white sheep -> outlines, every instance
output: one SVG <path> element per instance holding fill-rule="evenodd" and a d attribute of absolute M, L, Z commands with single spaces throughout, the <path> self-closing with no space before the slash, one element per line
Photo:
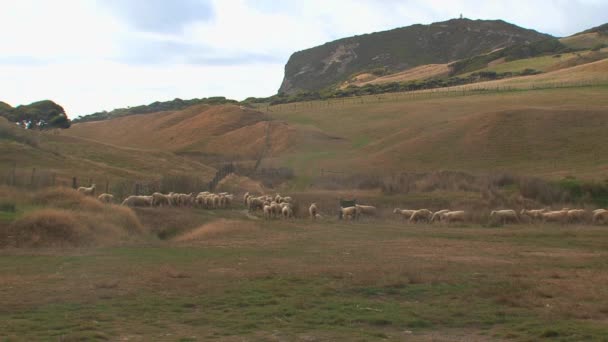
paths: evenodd
<path fill-rule="evenodd" d="M 430 221 L 431 223 L 437 221 L 441 221 L 441 214 L 442 216 L 445 212 L 446 213 L 451 211 L 447 209 L 442 209 L 444 210 L 440 210 L 432 214 Z"/>
<path fill-rule="evenodd" d="M 91 187 L 80 187 L 76 190 L 79 192 L 87 196 L 95 196 L 96 186 L 95 184 L 92 184 Z"/>
<path fill-rule="evenodd" d="M 114 196 L 110 194 L 106 193 L 104 193 L 98 196 L 98 200 L 104 203 L 112 203 L 114 199 Z"/>
<path fill-rule="evenodd" d="M 466 218 L 466 214 L 465 211 L 450 211 L 445 213 L 441 214 L 441 221 L 444 222 L 449 223 L 458 221 L 463 222 L 464 222 Z"/>
<path fill-rule="evenodd" d="M 395 208 L 393 211 L 394 214 L 399 214 L 404 220 L 407 219 L 411 218 L 411 215 L 416 211 L 414 210 Z"/>
<path fill-rule="evenodd" d="M 542 214 L 542 218 L 543 222 L 555 222 L 566 223 L 568 219 L 568 210 L 569 209 L 565 208 L 564 209 L 557 211 L 551 211 L 543 212 Z"/>
<path fill-rule="evenodd" d="M 519 223 L 519 218 L 515 210 L 507 209 L 505 210 L 495 210 L 491 211 L 490 216 L 490 218 L 496 220 L 500 221 L 500 223 L 505 224 L 508 222 L 512 222 Z"/>
<path fill-rule="evenodd" d="M 243 202 L 245 206 L 249 206 L 248 199 L 251 196 L 249 192 L 246 192 L 243 196 Z"/>
<path fill-rule="evenodd" d="M 141 207 L 152 206 L 152 196 L 137 196 L 133 195 L 128 197 L 123 201 L 121 205 L 125 206 L 134 207 Z"/>
<path fill-rule="evenodd" d="M 155 206 L 165 206 L 163 205 L 170 206 L 171 201 L 169 196 L 158 192 L 156 192 L 152 194 L 152 205 Z"/>
<path fill-rule="evenodd" d="M 410 223 L 417 222 L 423 220 L 429 222 L 433 214 L 430 210 L 426 209 L 421 209 L 413 212 L 409 219 Z"/>
<path fill-rule="evenodd" d="M 595 224 L 606 224 L 608 221 L 608 210 L 604 209 L 597 209 L 593 211 L 593 215 L 592 222 Z"/>
<path fill-rule="evenodd" d="M 312 203 L 309 208 L 309 212 L 311 219 L 315 220 L 317 217 L 318 213 L 318 209 L 316 205 L 316 203 Z"/>
<path fill-rule="evenodd" d="M 362 215 L 360 214 L 371 216 L 376 216 L 377 214 L 377 209 L 375 206 L 367 205 L 362 205 L 356 204 L 355 207 L 356 207 L 358 211 L 358 215 Z"/>
<path fill-rule="evenodd" d="M 259 209 L 262 210 L 265 202 L 263 199 L 259 198 L 249 197 L 248 200 L 248 208 L 250 212 L 253 212 Z"/>
<path fill-rule="evenodd" d="M 271 205 L 267 204 L 263 206 L 263 214 L 266 219 L 268 219 L 272 218 L 272 209 Z"/>
<path fill-rule="evenodd" d="M 359 219 L 358 218 L 360 214 L 360 210 L 357 206 L 353 206 L 351 207 L 341 207 L 340 211 L 341 215 L 341 218 L 346 220 L 349 216 L 351 220 Z"/>
<path fill-rule="evenodd" d="M 292 218 L 294 217 L 294 213 L 292 207 L 288 205 L 286 206 L 284 206 L 282 210 L 283 218 L 287 219 Z"/>
<path fill-rule="evenodd" d="M 567 214 L 569 223 L 570 222 L 581 222 L 585 221 L 587 217 L 587 213 L 586 210 L 582 209 L 571 209 L 573 210 L 568 210 L 568 214 Z"/>
<path fill-rule="evenodd" d="M 520 216 L 523 217 L 528 217 L 533 220 L 542 220 L 543 218 L 542 213 L 549 211 L 545 208 L 541 209 L 537 209 L 531 210 L 522 209 L 520 212 Z"/>

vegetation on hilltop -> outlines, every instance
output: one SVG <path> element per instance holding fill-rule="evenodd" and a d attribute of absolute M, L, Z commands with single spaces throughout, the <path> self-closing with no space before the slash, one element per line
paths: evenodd
<path fill-rule="evenodd" d="M 27 129 L 36 129 L 69 128 L 71 124 L 69 119 L 66 114 L 64 108 L 52 101 L 47 100 L 32 103 L 28 105 L 21 105 L 14 108 L 8 104 L 0 101 L 0 116 Z"/>
<path fill-rule="evenodd" d="M 199 98 L 184 100 L 178 98 L 168 101 L 161 102 L 157 101 L 147 105 L 142 105 L 133 107 L 121 108 L 115 109 L 109 112 L 107 111 L 98 112 L 88 115 L 80 116 L 72 121 L 75 123 L 97 121 L 132 115 L 141 114 L 154 113 L 164 111 L 170 111 L 181 110 L 191 106 L 202 104 L 214 105 L 229 104 L 234 104 L 239 102 L 220 96 L 217 97 Z"/>
<path fill-rule="evenodd" d="M 417 25 L 342 39 L 292 54 L 285 68 L 285 78 L 278 92 L 292 94 L 302 91 L 316 91 L 339 83 L 346 80 L 352 75 L 367 70 L 385 70 L 392 73 L 427 64 L 446 63 L 475 56 L 515 45 L 531 43 L 550 38 L 550 36 L 516 26 L 500 20 L 487 21 L 483 20 L 455 19 L 447 21 L 426 25 Z"/>

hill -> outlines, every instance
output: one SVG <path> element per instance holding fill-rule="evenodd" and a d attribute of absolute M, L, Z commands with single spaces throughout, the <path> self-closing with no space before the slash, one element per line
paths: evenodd
<path fill-rule="evenodd" d="M 80 116 L 72 121 L 75 123 L 97 121 L 115 118 L 132 115 L 139 114 L 154 113 L 162 111 L 170 111 L 181 110 L 194 105 L 203 104 L 214 105 L 236 103 L 238 101 L 227 99 L 224 97 L 210 97 L 208 98 L 194 99 L 184 100 L 177 98 L 173 100 L 161 102 L 157 101 L 147 105 L 141 105 L 133 107 L 115 109 L 109 112 L 106 111 L 98 112 L 92 114 Z"/>
<path fill-rule="evenodd" d="M 516 173 L 557 179 L 568 175 L 584 178 L 606 179 L 608 172 L 608 139 L 604 132 L 608 116 L 608 89 L 605 85 L 608 79 L 604 77 L 604 86 L 532 90 L 532 84 L 572 81 L 579 82 L 586 77 L 608 76 L 606 60 L 572 68 L 545 74 L 519 78 L 520 84 L 506 83 L 517 79 L 487 82 L 487 91 L 469 93 L 467 89 L 446 91 L 375 96 L 319 102 L 278 105 L 272 108 L 271 116 L 335 138 L 322 144 L 301 139 L 295 144 L 297 148 L 268 163 L 288 166 L 298 171 L 298 186 L 308 186 L 322 178 L 322 170 L 331 170 L 339 178 L 346 179 L 357 176 L 374 175 L 385 177 L 406 172 L 431 172 L 439 170 L 453 170 L 474 173 Z M 521 87 L 522 91 L 493 91 L 499 85 L 503 87 Z M 483 87 L 485 83 L 470 86 Z"/>
<path fill-rule="evenodd" d="M 304 90 L 319 90 L 346 80 L 353 75 L 367 71 L 376 74 L 394 73 L 427 64 L 441 64 L 472 57 L 499 49 L 516 45 L 530 43 L 551 38 L 550 36 L 526 29 L 498 20 L 492 21 L 460 19 L 452 20 L 426 25 L 415 25 L 397 29 L 341 39 L 317 47 L 293 53 L 285 67 L 285 76 L 279 92 L 291 94 Z"/>
<path fill-rule="evenodd" d="M 127 148 L 98 142 L 83 138 L 67 136 L 54 133 L 26 130 L 0 117 L 0 179 L 0 183 L 34 186 L 39 185 L 61 184 L 72 185 L 72 177 L 77 177 L 80 184 L 88 184 L 89 180 L 100 185 L 108 183 L 112 187 L 124 184 L 131 191 L 134 182 L 146 182 L 157 181 L 166 176 L 186 176 L 204 183 L 212 178 L 215 172 L 213 168 L 168 152 Z M 121 189 L 115 189 L 113 193 L 121 193 Z"/>
<path fill-rule="evenodd" d="M 170 152 L 189 157 L 206 163 L 210 162 L 234 160 L 255 160 L 263 153 L 268 156 L 276 155 L 290 147 L 294 131 L 289 125 L 275 121 L 261 112 L 234 105 L 196 105 L 183 110 L 159 112 L 142 115 L 131 115 L 102 121 L 79 123 L 74 124 L 72 128 L 61 133 L 66 136 L 90 139 L 117 146 Z"/>

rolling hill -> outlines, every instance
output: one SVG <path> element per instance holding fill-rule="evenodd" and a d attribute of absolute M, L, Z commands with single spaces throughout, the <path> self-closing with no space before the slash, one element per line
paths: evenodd
<path fill-rule="evenodd" d="M 172 175 L 177 176 L 183 175 L 198 179 L 202 182 L 208 181 L 215 175 L 215 169 L 192 160 L 178 156 L 172 153 L 156 150 L 123 147 L 83 138 L 63 135 L 57 131 L 43 132 L 22 129 L 0 117 L 0 176 L 3 181 L 13 182 L 11 173 L 16 171 L 17 181 L 29 185 L 32 177 L 54 177 L 57 184 L 71 184 L 72 177 L 77 177 L 82 184 L 86 184 L 90 180 L 99 184 L 123 182 L 144 182 L 158 180 L 164 176 Z M 47 184 L 51 179 L 43 179 Z M 34 168 L 35 175 L 31 176 Z"/>
<path fill-rule="evenodd" d="M 510 46 L 535 42 L 551 38 L 551 36 L 526 29 L 498 20 L 492 21 L 460 19 L 452 20 L 426 25 L 414 25 L 397 29 L 341 39 L 317 47 L 293 53 L 285 67 L 285 77 L 278 92 L 292 94 L 304 90 L 318 90 L 344 81 L 353 75 L 367 71 L 386 73 L 393 73 L 428 64 L 441 64 L 472 57 Z"/>
<path fill-rule="evenodd" d="M 295 132 L 293 128 L 282 122 L 275 121 L 261 112 L 234 105 L 196 105 L 183 110 L 126 116 L 102 121 L 78 123 L 61 134 L 68 136 L 90 139 L 118 146 L 170 152 L 204 162 L 213 162 L 237 160 L 256 160 L 262 153 L 268 157 L 276 155 L 290 147 Z"/>

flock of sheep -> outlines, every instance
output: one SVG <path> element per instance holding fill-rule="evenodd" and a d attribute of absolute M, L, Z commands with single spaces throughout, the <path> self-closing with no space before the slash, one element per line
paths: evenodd
<path fill-rule="evenodd" d="M 156 192 L 151 195 L 130 195 L 120 204 L 124 206 L 135 207 L 195 207 L 207 209 L 217 209 L 230 207 L 234 199 L 234 195 L 226 192 L 216 194 L 211 192 L 205 191 L 197 194 L 191 193 L 188 194 L 171 192 L 167 194 Z M 95 196 L 95 183 L 90 187 L 79 187 L 77 191 L 89 196 Z M 102 203 L 114 203 L 114 196 L 107 193 L 103 193 L 97 197 Z"/>
<path fill-rule="evenodd" d="M 581 223 L 590 221 L 594 224 L 608 224 L 608 209 L 597 209 L 592 211 L 564 208 L 560 210 L 544 209 L 532 210 L 522 209 L 519 213 L 511 209 L 490 211 L 490 219 L 494 222 L 507 223 L 536 222 Z M 171 193 L 167 194 L 156 192 L 148 196 L 129 196 L 121 204 L 132 207 L 195 207 L 209 209 L 229 208 L 234 200 L 234 195 L 225 192 L 216 194 L 206 191 L 196 194 Z M 294 218 L 297 207 L 293 198 L 289 196 L 284 197 L 278 194 L 274 196 L 267 195 L 255 196 L 247 192 L 243 196 L 243 203 L 250 212 L 261 212 L 266 219 L 279 218 L 289 219 Z M 434 212 L 427 209 L 414 210 L 395 208 L 393 213 L 412 223 L 423 222 L 431 223 L 436 222 L 450 223 L 455 222 L 465 222 L 468 216 L 466 211 L 453 211 L 445 209 Z M 374 206 L 357 204 L 349 207 L 341 207 L 339 211 L 339 219 L 356 220 L 364 216 L 378 216 L 378 209 Z M 309 217 L 314 220 L 322 217 L 316 203 L 312 203 L 308 209 Z M 95 196 L 95 183 L 90 187 L 81 187 L 77 190 L 86 195 Z M 114 195 L 104 193 L 98 196 L 99 200 L 105 203 L 114 203 Z"/>
<path fill-rule="evenodd" d="M 564 208 L 560 210 L 550 210 L 545 208 L 531 210 L 523 209 L 518 213 L 511 209 L 491 211 L 490 216 L 491 221 L 499 223 L 521 223 L 522 221 L 529 222 L 546 222 L 569 223 L 581 223 L 590 221 L 594 224 L 604 224 L 608 223 L 608 210 L 604 209 L 597 209 L 590 212 L 584 209 L 574 209 Z M 451 211 L 446 209 L 435 212 L 434 213 L 427 209 L 413 210 L 395 208 L 393 213 L 400 215 L 412 223 L 422 221 L 431 222 L 443 222 L 447 223 L 456 222 L 464 222 L 467 217 L 466 211 Z"/>

